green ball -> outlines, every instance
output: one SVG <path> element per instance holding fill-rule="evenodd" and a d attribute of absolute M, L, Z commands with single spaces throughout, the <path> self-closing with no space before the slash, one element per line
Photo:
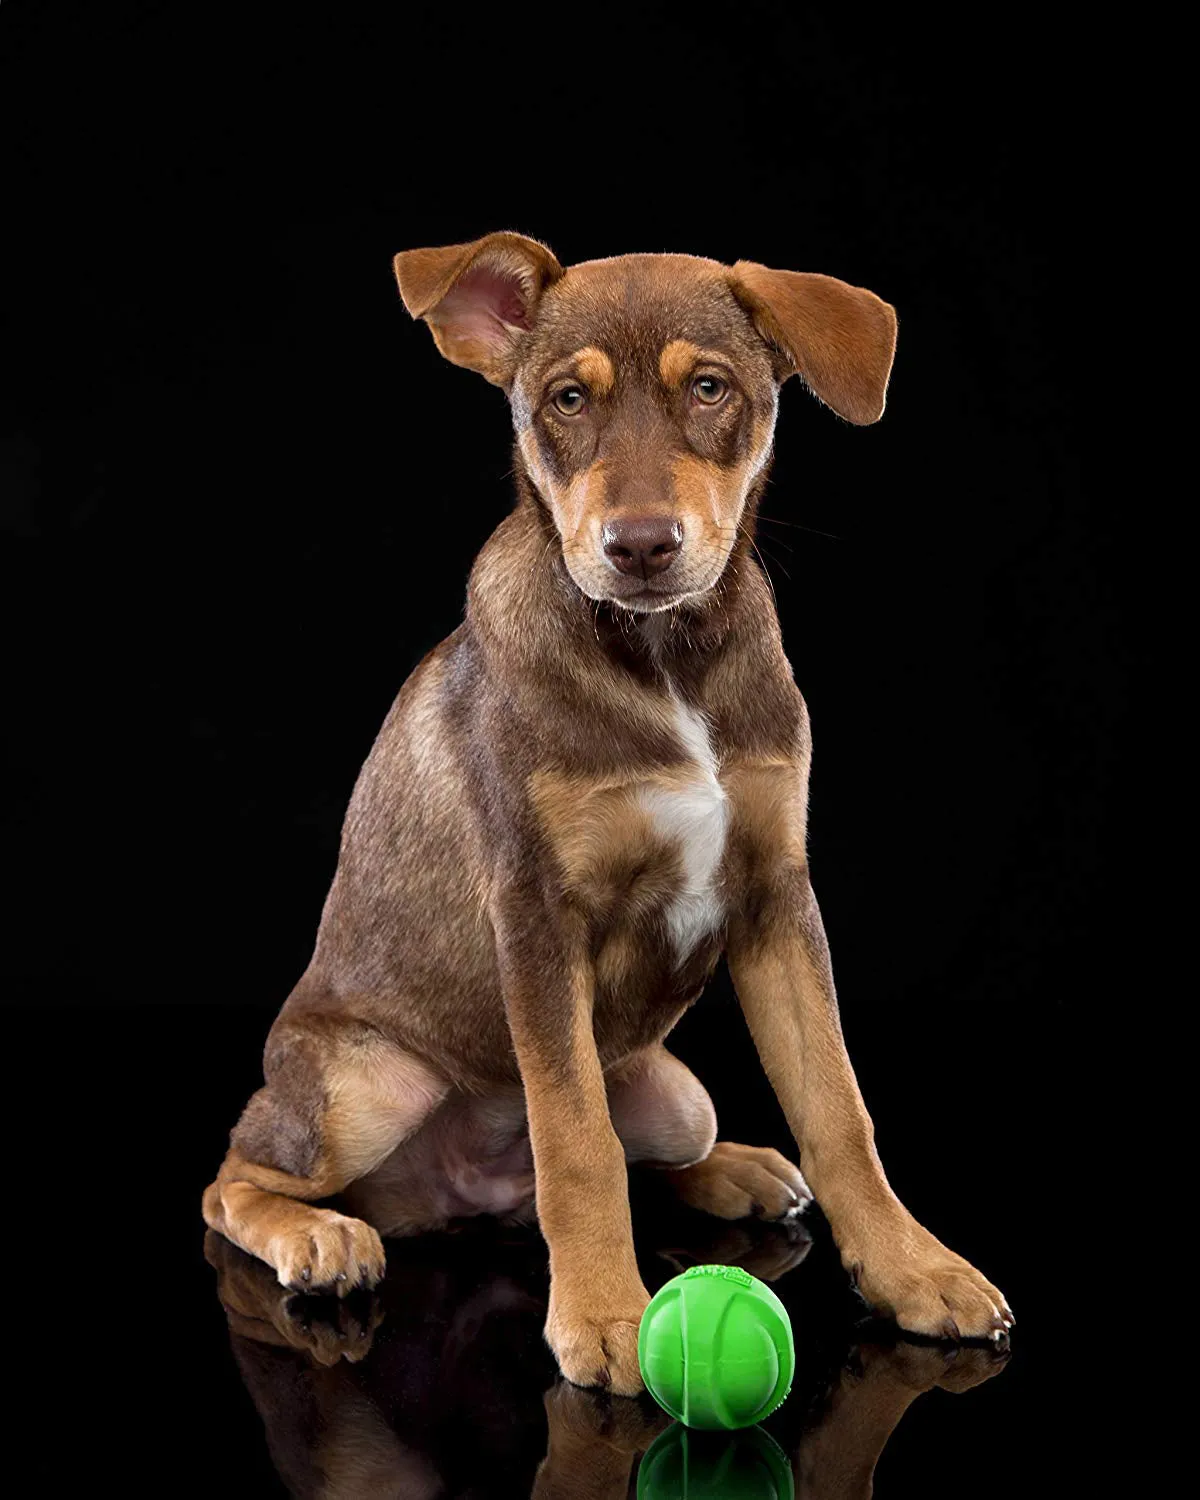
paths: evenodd
<path fill-rule="evenodd" d="M 757 1424 L 778 1407 L 789 1393 L 795 1366 L 794 1342 L 787 1310 L 767 1285 L 738 1267 L 701 1264 L 665 1283 L 648 1305 L 641 1320 L 638 1344 L 639 1364 L 647 1389 L 670 1415 L 691 1428 L 733 1430 Z"/>

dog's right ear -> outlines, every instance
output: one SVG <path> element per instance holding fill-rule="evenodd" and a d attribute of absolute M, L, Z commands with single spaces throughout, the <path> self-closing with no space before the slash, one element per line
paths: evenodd
<path fill-rule="evenodd" d="M 477 371 L 494 384 L 506 387 L 512 382 L 520 339 L 532 326 L 543 290 L 563 275 L 563 268 L 549 249 L 542 243 L 513 232 L 497 232 L 466 244 L 401 252 L 394 257 L 394 268 L 403 302 L 410 315 L 427 321 L 439 350 L 451 362 Z"/>

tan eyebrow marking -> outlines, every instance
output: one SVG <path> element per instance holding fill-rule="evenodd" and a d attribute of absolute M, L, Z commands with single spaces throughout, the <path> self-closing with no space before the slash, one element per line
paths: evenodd
<path fill-rule="evenodd" d="M 676 339 L 667 343 L 660 353 L 659 366 L 660 375 L 664 383 L 670 387 L 678 386 L 697 361 L 701 351 L 694 343 L 684 339 Z"/>
<path fill-rule="evenodd" d="M 684 339 L 676 339 L 667 343 L 661 351 L 659 362 L 660 377 L 668 387 L 677 387 L 696 365 L 703 360 L 710 358 L 716 361 L 721 357 L 709 354 L 691 341 Z"/>
<path fill-rule="evenodd" d="M 586 346 L 574 354 L 570 360 L 579 379 L 596 395 L 605 396 L 611 391 L 615 381 L 615 373 L 611 358 L 595 346 Z"/>

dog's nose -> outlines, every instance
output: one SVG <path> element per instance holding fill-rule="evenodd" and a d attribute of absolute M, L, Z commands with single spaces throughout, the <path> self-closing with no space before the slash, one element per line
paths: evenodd
<path fill-rule="evenodd" d="M 603 524 L 601 538 L 604 554 L 621 574 L 637 574 L 645 578 L 664 572 L 671 564 L 682 546 L 683 530 L 680 522 L 669 517 L 653 516 L 635 516 L 609 520 Z"/>

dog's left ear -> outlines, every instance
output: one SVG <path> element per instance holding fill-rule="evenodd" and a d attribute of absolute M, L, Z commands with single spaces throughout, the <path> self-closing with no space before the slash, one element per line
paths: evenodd
<path fill-rule="evenodd" d="M 845 419 L 860 425 L 875 423 L 883 413 L 897 335 L 897 318 L 894 308 L 871 292 L 822 274 L 778 271 L 753 262 L 739 261 L 730 270 L 732 290 L 749 312 L 761 336 L 783 356 L 782 378 L 798 373 L 817 396 Z"/>
<path fill-rule="evenodd" d="M 547 246 L 517 233 L 498 232 L 469 243 L 397 253 L 393 265 L 405 307 L 412 316 L 427 321 L 440 352 L 452 363 L 476 370 L 495 385 L 508 386 L 515 371 L 515 355 L 523 333 L 532 327 L 537 305 L 545 287 L 563 275 L 563 269 Z"/>

